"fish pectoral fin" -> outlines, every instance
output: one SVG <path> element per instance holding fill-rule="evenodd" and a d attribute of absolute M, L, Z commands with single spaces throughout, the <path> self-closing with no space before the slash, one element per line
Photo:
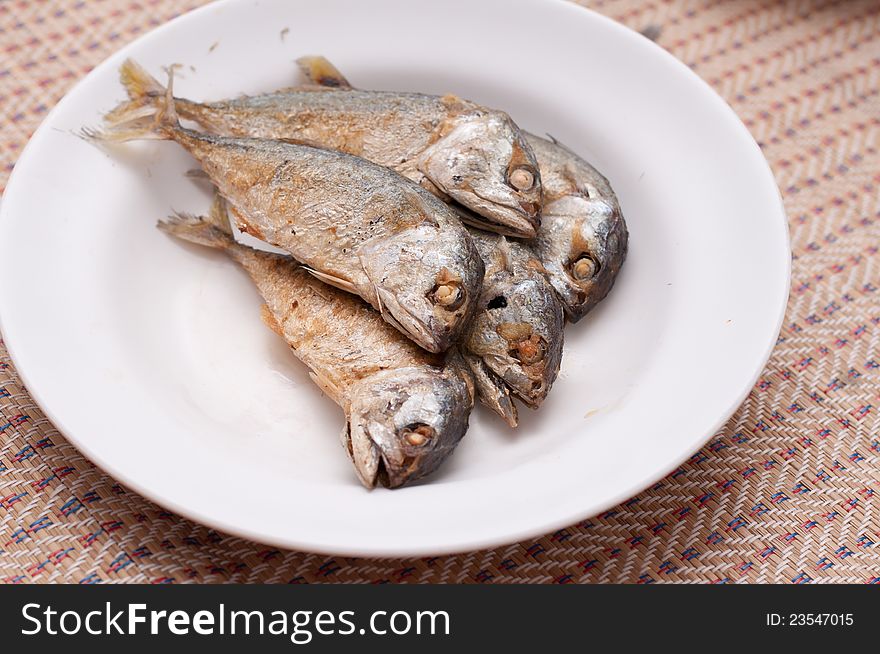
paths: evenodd
<path fill-rule="evenodd" d="M 379 312 L 381 317 L 385 317 L 384 308 L 379 288 L 374 285 L 374 292 L 376 296 L 376 308 Z"/>
<path fill-rule="evenodd" d="M 510 246 L 508 241 L 505 236 L 501 235 L 496 248 L 493 253 L 493 257 L 500 269 L 510 272 L 512 271 Z"/>
<path fill-rule="evenodd" d="M 487 252 L 483 252 L 485 268 L 486 278 L 493 274 L 500 272 L 512 272 L 511 256 L 509 243 L 504 236 L 493 234 L 480 237 L 488 242 L 491 248 Z M 491 237 L 492 241 L 488 241 Z"/>
<path fill-rule="evenodd" d="M 210 180 L 210 176 L 201 168 L 193 168 L 188 170 L 184 174 L 184 176 L 191 179 Z"/>
<path fill-rule="evenodd" d="M 328 149 L 325 145 L 313 140 L 302 138 L 281 137 L 274 140 L 293 145 L 300 145 L 320 149 Z"/>
<path fill-rule="evenodd" d="M 227 203 L 224 197 L 215 191 L 209 213 L 209 221 L 216 227 L 225 233 L 234 240 L 234 233 Z"/>
<path fill-rule="evenodd" d="M 302 268 L 318 279 L 341 290 L 358 295 L 357 289 L 353 283 L 345 279 L 323 272 L 314 269 L 303 264 Z"/>
<path fill-rule="evenodd" d="M 337 68 L 328 60 L 322 56 L 305 56 L 295 60 L 300 69 L 310 82 L 322 87 L 345 89 L 351 89 L 353 87 Z"/>
<path fill-rule="evenodd" d="M 455 375 L 463 381 L 467 390 L 470 406 L 473 407 L 477 393 L 474 376 L 470 366 L 458 346 L 453 346 L 446 351 L 444 363 L 444 375 Z"/>

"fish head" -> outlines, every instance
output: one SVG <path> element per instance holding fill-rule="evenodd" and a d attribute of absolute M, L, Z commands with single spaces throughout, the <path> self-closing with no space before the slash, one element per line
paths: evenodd
<path fill-rule="evenodd" d="M 500 233 L 525 238 L 534 238 L 539 225 L 542 202 L 542 189 L 540 173 L 533 150 L 513 121 L 502 112 L 480 110 L 468 112 L 456 118 L 451 129 L 425 151 L 419 162 L 419 170 L 441 191 L 475 214 L 470 220 L 477 226 Z"/>
<path fill-rule="evenodd" d="M 560 297 L 569 321 L 577 322 L 608 294 L 625 258 L 628 245 L 628 233 L 617 202 L 608 198 L 590 197 L 586 193 L 564 196 L 545 207 L 544 220 L 536 245 L 549 280 Z"/>
<path fill-rule="evenodd" d="M 477 304 L 484 271 L 483 265 L 467 233 L 451 214 L 449 220 L 442 222 L 430 220 L 399 230 L 388 236 L 371 241 L 362 249 L 361 264 L 375 290 L 383 317 L 430 352 L 441 352 L 457 341 Z M 433 200 L 445 211 L 444 203 L 429 196 Z"/>
<path fill-rule="evenodd" d="M 563 311 L 553 289 L 539 270 L 527 267 L 513 271 L 501 270 L 487 274 L 479 306 L 467 336 L 466 346 L 470 353 L 480 358 L 483 364 L 507 385 L 511 392 L 532 408 L 537 408 L 545 398 L 557 376 L 562 357 L 564 317 Z"/>
<path fill-rule="evenodd" d="M 343 443 L 349 452 L 362 483 L 369 488 L 379 485 L 391 488 L 402 486 L 434 471 L 451 453 L 465 433 L 473 403 L 473 388 L 459 368 L 452 367 L 442 370 L 428 366 L 414 366 L 381 371 L 357 383 L 351 390 L 347 424 L 343 436 Z"/>

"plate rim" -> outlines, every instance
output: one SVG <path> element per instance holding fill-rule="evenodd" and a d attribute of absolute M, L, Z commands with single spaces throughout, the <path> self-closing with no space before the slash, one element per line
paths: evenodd
<path fill-rule="evenodd" d="M 755 365 L 755 371 L 745 386 L 705 434 L 701 435 L 668 465 L 658 467 L 658 471 L 632 486 L 565 518 L 561 517 L 491 536 L 465 539 L 439 546 L 343 545 L 323 542 L 308 536 L 308 528 L 294 538 L 272 535 L 203 515 L 200 511 L 151 490 L 96 454 L 88 444 L 63 426 L 63 422 L 53 411 L 20 363 L 15 344 L 7 338 L 4 326 L 4 294 L 0 289 L 0 332 L 16 372 L 30 396 L 53 426 L 85 457 L 109 476 L 153 503 L 191 520 L 226 534 L 264 544 L 313 553 L 358 557 L 412 557 L 455 554 L 495 548 L 542 536 L 596 515 L 637 494 L 670 474 L 717 433 L 743 403 L 766 367 L 774 349 L 784 321 L 791 289 L 791 237 L 788 219 L 781 193 L 769 163 L 751 133 L 730 105 L 701 77 L 683 62 L 661 46 L 632 29 L 603 14 L 569 0 L 540 0 L 574 12 L 585 12 L 608 29 L 645 39 L 656 57 L 662 58 L 701 87 L 703 92 L 731 121 L 757 159 L 755 163 L 773 191 L 777 206 L 773 208 L 782 226 L 782 245 L 786 255 L 783 262 L 784 282 L 772 335 Z M 191 10 L 155 27 L 111 54 L 75 83 L 46 115 L 23 148 L 9 176 L 2 200 L 17 186 L 19 163 L 28 157 L 36 137 L 44 131 L 56 113 L 62 111 L 69 97 L 90 78 L 158 31 L 171 25 L 198 19 L 203 12 L 216 11 L 247 0 L 218 0 Z M 7 202 L 0 201 L 0 235 L 7 218 Z"/>

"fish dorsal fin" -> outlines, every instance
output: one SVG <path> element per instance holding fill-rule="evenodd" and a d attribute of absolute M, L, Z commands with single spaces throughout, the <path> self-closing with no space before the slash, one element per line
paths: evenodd
<path fill-rule="evenodd" d="M 357 294 L 357 289 L 353 283 L 345 279 L 316 270 L 308 266 L 304 265 L 301 267 L 310 274 L 323 282 L 347 292 Z"/>
<path fill-rule="evenodd" d="M 328 60 L 322 56 L 304 56 L 296 60 L 296 62 L 305 76 L 314 84 L 323 87 L 343 89 L 351 89 L 353 87 L 337 68 Z"/>

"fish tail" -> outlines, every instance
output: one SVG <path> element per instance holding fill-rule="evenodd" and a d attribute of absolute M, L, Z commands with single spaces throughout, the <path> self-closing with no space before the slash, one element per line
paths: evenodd
<path fill-rule="evenodd" d="M 212 202 L 208 216 L 201 216 L 180 212 L 176 212 L 163 221 L 158 222 L 158 228 L 184 240 L 219 249 L 228 249 L 238 245 L 234 237 L 226 200 L 219 193 L 215 193 Z"/>
<path fill-rule="evenodd" d="M 174 66 L 168 68 L 168 83 L 166 87 L 161 87 L 161 94 L 148 97 L 150 106 L 143 105 L 136 111 L 131 111 L 124 121 L 119 115 L 115 120 L 107 121 L 103 128 L 83 128 L 80 133 L 84 138 L 94 141 L 119 143 L 134 140 L 173 140 L 182 131 L 173 98 L 173 82 Z"/>
<path fill-rule="evenodd" d="M 149 97 L 165 97 L 166 88 L 162 84 L 148 73 L 140 64 L 129 58 L 122 65 L 119 72 L 120 80 L 129 96 L 133 100 L 142 100 Z"/>
<path fill-rule="evenodd" d="M 157 111 L 157 102 L 166 96 L 166 88 L 140 65 L 132 59 L 127 59 L 119 69 L 119 78 L 130 99 L 122 103 L 105 115 L 105 121 L 109 124 L 119 124 L 153 114 Z"/>
<path fill-rule="evenodd" d="M 227 250 L 234 247 L 236 243 L 231 233 L 222 227 L 215 224 L 213 217 L 204 217 L 180 212 L 176 212 L 156 225 L 163 231 L 183 240 L 216 249 Z M 214 206 L 211 213 L 215 211 Z"/>

